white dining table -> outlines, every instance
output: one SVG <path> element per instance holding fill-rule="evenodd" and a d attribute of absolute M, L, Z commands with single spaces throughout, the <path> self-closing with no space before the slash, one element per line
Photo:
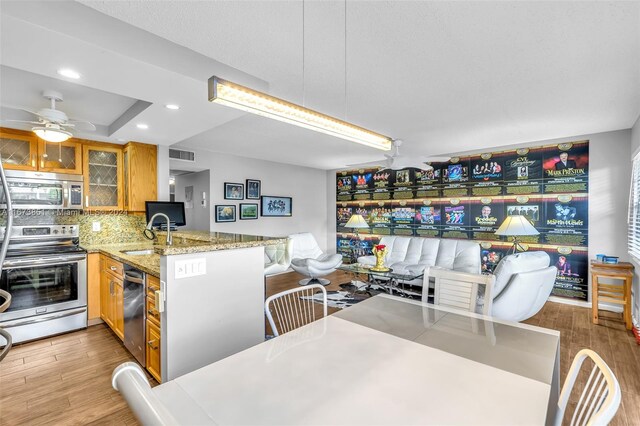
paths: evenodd
<path fill-rule="evenodd" d="M 143 392 L 152 391 L 153 404 L 162 406 L 160 412 L 167 414 L 168 423 L 190 424 L 297 425 L 402 425 L 415 424 L 456 425 L 541 425 L 553 421 L 559 392 L 559 335 L 557 331 L 521 324 L 501 321 L 487 317 L 387 295 L 378 295 L 306 326 L 280 336 Z M 149 408 L 127 395 L 131 390 L 123 394 L 135 412 Z"/>

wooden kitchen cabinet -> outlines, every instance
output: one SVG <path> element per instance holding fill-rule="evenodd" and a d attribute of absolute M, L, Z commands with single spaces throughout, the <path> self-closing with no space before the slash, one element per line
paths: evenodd
<path fill-rule="evenodd" d="M 111 279 L 110 275 L 103 272 L 101 272 L 100 283 L 100 316 L 102 319 L 110 328 L 114 328 L 113 318 L 112 311 L 112 300 Z"/>
<path fill-rule="evenodd" d="M 66 141 L 59 143 L 52 143 L 39 139 L 38 147 L 39 171 L 48 172 L 70 174 L 83 174 L 82 161 L 82 146 L 80 142 L 72 138 Z"/>
<path fill-rule="evenodd" d="M 157 146 L 153 145 L 134 142 L 130 142 L 125 145 L 123 152 L 123 171 L 124 173 L 123 184 L 124 206 L 125 210 L 136 212 L 145 212 L 145 201 L 149 200 L 153 201 L 157 200 Z"/>
<path fill-rule="evenodd" d="M 146 367 L 150 374 L 159 382 L 161 382 L 161 316 L 155 305 L 155 291 L 160 290 L 160 283 L 159 278 L 151 275 L 147 275 L 147 295 L 146 310 L 147 314 L 146 318 L 146 339 L 147 343 L 146 352 Z"/>
<path fill-rule="evenodd" d="M 124 294 L 122 277 L 115 274 L 118 269 L 122 272 L 122 264 L 106 256 L 101 256 L 101 265 L 102 263 L 100 294 L 101 318 L 114 332 L 122 341 L 124 338 Z"/>
<path fill-rule="evenodd" d="M 84 210 L 122 210 L 123 206 L 123 162 L 122 157 L 123 153 L 121 147 L 108 144 L 83 144 L 83 160 L 84 192 L 85 199 Z"/>
<path fill-rule="evenodd" d="M 31 132 L 16 129 L 0 128 L 0 153 L 5 169 L 48 172 L 70 174 L 82 174 L 82 146 L 80 140 L 72 138 L 60 143 L 47 142 L 39 138 Z"/>
<path fill-rule="evenodd" d="M 5 128 L 0 128 L 0 155 L 2 163 L 5 169 L 9 170 L 38 171 L 38 142 L 39 138 L 33 133 L 24 131 Z"/>
<path fill-rule="evenodd" d="M 100 253 L 89 253 L 87 256 L 87 299 L 88 325 L 93 325 L 100 322 L 102 305 L 101 307 L 101 270 Z"/>
<path fill-rule="evenodd" d="M 161 382 L 161 338 L 160 327 L 155 324 L 151 321 L 147 320 L 146 325 L 146 338 L 147 342 L 146 355 L 146 368 L 153 377 L 159 382 Z"/>

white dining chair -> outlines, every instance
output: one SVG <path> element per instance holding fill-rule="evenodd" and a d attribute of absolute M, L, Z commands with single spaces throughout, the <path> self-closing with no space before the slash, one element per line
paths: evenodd
<path fill-rule="evenodd" d="M 441 268 L 433 267 L 425 270 L 422 301 L 427 303 L 428 291 L 427 283 L 430 276 L 435 279 L 434 304 L 445 306 L 470 312 L 475 312 L 476 310 L 479 289 L 481 285 L 485 287 L 484 296 L 485 303 L 483 305 L 482 313 L 486 315 L 491 315 L 491 291 L 496 277 L 492 275 L 475 274 L 453 271 Z"/>
<path fill-rule="evenodd" d="M 265 313 L 275 337 L 303 326 L 316 320 L 327 316 L 327 292 L 323 285 L 319 284 L 314 284 L 306 286 L 284 291 L 268 297 L 265 302 Z M 316 302 L 314 299 L 319 290 L 322 294 L 323 309 L 321 317 L 316 314 Z"/>
<path fill-rule="evenodd" d="M 4 340 L 4 347 L 0 351 L 0 362 L 6 357 L 12 346 L 12 337 L 10 333 L 0 327 L 0 335 Z M 9 308 L 12 299 L 11 294 L 3 290 L 0 290 L 0 299 L 4 299 L 4 302 L 0 306 L 0 313 L 5 311 Z"/>
<path fill-rule="evenodd" d="M 589 358 L 594 364 L 572 415 L 570 423 L 571 426 L 578 425 L 607 425 L 615 415 L 621 402 L 621 391 L 618 381 L 609 367 L 599 355 L 590 349 L 582 349 L 575 357 L 571 365 L 561 392 L 558 404 L 558 408 L 554 425 L 561 426 L 571 394 L 584 361 Z"/>

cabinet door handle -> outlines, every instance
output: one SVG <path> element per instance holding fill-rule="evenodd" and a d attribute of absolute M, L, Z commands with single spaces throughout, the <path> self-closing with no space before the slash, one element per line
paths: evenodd
<path fill-rule="evenodd" d="M 110 281 L 110 295 L 113 296 L 114 294 L 114 282 L 112 281 Z"/>
<path fill-rule="evenodd" d="M 110 266 L 110 268 L 112 271 L 116 271 L 117 269 L 118 268 L 114 266 Z"/>
<path fill-rule="evenodd" d="M 153 339 L 155 340 L 151 340 L 147 342 L 148 346 L 153 350 L 157 350 L 158 349 L 158 345 L 156 344 L 154 347 L 154 342 L 157 342 L 157 340 Z"/>
<path fill-rule="evenodd" d="M 147 311 L 148 315 L 150 315 L 154 317 L 158 317 L 158 312 L 152 309 L 150 309 Z"/>
<path fill-rule="evenodd" d="M 89 197 L 87 194 L 85 197 L 85 206 L 88 207 L 89 207 Z"/>

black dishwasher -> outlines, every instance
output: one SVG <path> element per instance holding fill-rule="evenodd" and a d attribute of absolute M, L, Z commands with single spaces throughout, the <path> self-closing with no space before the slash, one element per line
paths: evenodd
<path fill-rule="evenodd" d="M 134 356 L 139 363 L 144 367 L 146 366 L 145 349 L 145 310 L 146 306 L 145 299 L 145 273 L 125 264 L 124 267 L 124 295 L 124 342 L 125 346 Z"/>

